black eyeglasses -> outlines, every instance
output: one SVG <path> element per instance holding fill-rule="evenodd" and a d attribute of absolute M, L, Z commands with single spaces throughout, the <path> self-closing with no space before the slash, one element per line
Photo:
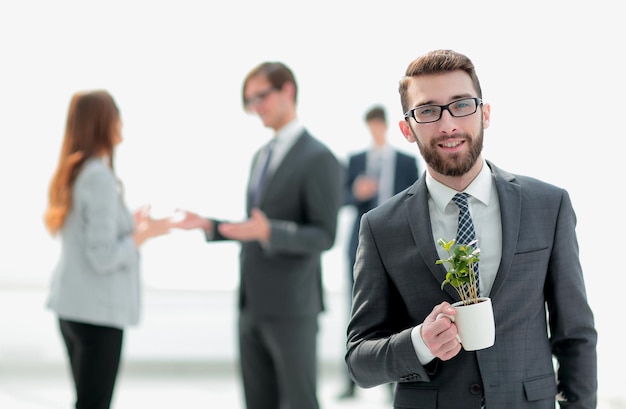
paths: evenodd
<path fill-rule="evenodd" d="M 417 123 L 430 123 L 435 122 L 441 119 L 444 110 L 446 110 L 454 117 L 464 117 L 474 114 L 482 103 L 481 98 L 464 98 L 452 102 L 446 105 L 424 105 L 413 108 L 404 114 L 404 118 L 407 119 L 412 116 Z"/>
<path fill-rule="evenodd" d="M 277 90 L 274 86 L 264 91 L 258 93 L 249 98 L 245 98 L 244 101 L 244 106 L 248 109 L 260 103 L 266 98 L 273 92 Z"/>

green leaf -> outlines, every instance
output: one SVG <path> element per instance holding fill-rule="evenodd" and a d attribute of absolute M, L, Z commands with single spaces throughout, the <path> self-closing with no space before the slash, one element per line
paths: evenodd
<path fill-rule="evenodd" d="M 455 240 L 447 241 L 441 238 L 437 242 L 448 254 L 448 258 L 444 259 L 439 259 L 434 262 L 437 264 L 449 264 L 445 279 L 441 285 L 442 291 L 447 283 L 452 285 L 460 296 L 462 300 L 465 304 L 475 302 L 478 300 L 473 300 L 478 292 L 476 287 L 477 283 L 474 275 L 473 264 L 479 262 L 480 249 L 476 246 L 477 240 L 464 244 L 455 245 Z M 466 291 L 466 286 L 470 288 Z M 470 294 L 474 294 L 473 298 Z"/>

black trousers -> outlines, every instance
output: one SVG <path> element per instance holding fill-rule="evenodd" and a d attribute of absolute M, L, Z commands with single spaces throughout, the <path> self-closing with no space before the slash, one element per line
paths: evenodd
<path fill-rule="evenodd" d="M 60 330 L 65 343 L 74 381 L 76 396 L 75 409 L 109 409 L 111 403 L 121 357 L 123 330 L 121 329 L 59 319 Z"/>

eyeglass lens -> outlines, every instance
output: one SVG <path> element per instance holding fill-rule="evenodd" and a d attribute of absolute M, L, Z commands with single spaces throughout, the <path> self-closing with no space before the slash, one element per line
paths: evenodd
<path fill-rule="evenodd" d="M 250 107 L 258 104 L 261 102 L 272 93 L 275 89 L 276 88 L 270 88 L 266 90 L 258 93 L 251 97 L 244 100 L 244 103 L 246 107 Z"/>
<path fill-rule="evenodd" d="M 461 117 L 468 116 L 476 112 L 480 101 L 478 98 L 467 98 L 458 100 L 442 106 L 438 105 L 426 105 L 415 108 L 411 111 L 415 120 L 419 123 L 437 122 L 440 119 L 444 110 L 448 110 L 453 117 Z"/>

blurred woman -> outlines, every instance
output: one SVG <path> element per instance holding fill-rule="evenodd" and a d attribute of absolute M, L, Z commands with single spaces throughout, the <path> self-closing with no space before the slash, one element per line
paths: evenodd
<path fill-rule="evenodd" d="M 62 337 L 65 343 L 74 381 L 77 409 L 106 409 L 110 407 L 121 356 L 124 326 L 138 324 L 140 312 L 139 248 L 147 239 L 168 233 L 171 225 L 168 219 L 151 219 L 147 207 L 131 214 L 124 203 L 121 185 L 114 172 L 114 149 L 122 140 L 122 123 L 119 110 L 112 96 L 103 90 L 76 93 L 70 103 L 63 142 L 57 167 L 49 186 L 49 201 L 45 216 L 46 227 L 53 236 L 61 236 L 61 255 L 54 272 L 47 306 L 57 314 Z"/>

